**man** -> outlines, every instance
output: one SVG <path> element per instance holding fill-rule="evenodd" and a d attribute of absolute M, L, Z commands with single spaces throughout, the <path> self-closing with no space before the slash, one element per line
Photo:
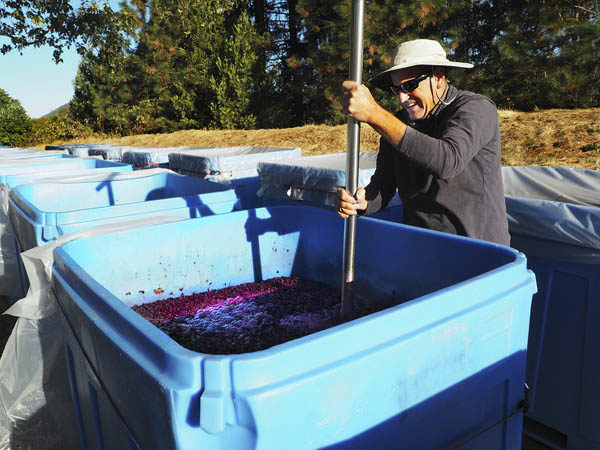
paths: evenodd
<path fill-rule="evenodd" d="M 404 109 L 396 116 L 381 107 L 373 98 L 368 88 L 351 81 L 343 82 L 342 111 L 347 115 L 372 126 L 381 136 L 376 171 L 367 187 L 358 189 L 354 196 L 341 187 L 338 191 L 337 212 L 343 218 L 376 212 L 387 205 L 397 191 L 403 203 L 404 223 L 450 233 L 462 235 L 508 245 L 509 237 L 501 173 L 500 150 L 500 133 L 496 107 L 489 98 L 467 91 L 461 91 L 447 83 L 447 68 L 472 68 L 472 64 L 449 61 L 443 48 L 437 41 L 420 39 L 406 42 L 397 47 L 390 67 L 370 80 L 376 86 L 391 89 L 397 96 Z"/>

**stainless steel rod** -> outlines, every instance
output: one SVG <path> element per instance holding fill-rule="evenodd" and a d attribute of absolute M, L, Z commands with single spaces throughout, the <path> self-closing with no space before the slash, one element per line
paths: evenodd
<path fill-rule="evenodd" d="M 344 318 L 352 316 L 353 304 L 354 264 L 355 256 L 356 216 L 351 216 L 345 222 L 343 268 L 343 278 L 341 294 L 341 313 Z M 352 12 L 350 58 L 350 79 L 361 85 L 362 79 L 364 0 L 352 0 Z M 358 178 L 360 143 L 360 123 L 353 118 L 349 118 L 347 126 L 347 156 L 346 179 L 346 189 L 354 196 L 358 186 Z"/>

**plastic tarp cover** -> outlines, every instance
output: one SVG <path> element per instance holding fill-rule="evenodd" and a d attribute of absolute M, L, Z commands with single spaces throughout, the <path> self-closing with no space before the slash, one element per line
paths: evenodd
<path fill-rule="evenodd" d="M 25 148 L 17 147 L 0 147 L 0 157 L 13 157 L 21 155 L 26 155 L 33 153 L 40 154 L 44 151 Z"/>
<path fill-rule="evenodd" d="M 333 206 L 337 188 L 346 186 L 346 153 L 337 153 L 324 155 L 310 156 L 278 162 L 263 162 L 258 165 L 258 169 L 261 185 L 258 195 L 266 198 L 287 199 L 307 202 L 324 206 Z M 366 187 L 375 171 L 377 153 L 359 153 L 358 187 Z M 388 205 L 393 206 L 401 203 L 397 195 Z"/>
<path fill-rule="evenodd" d="M 87 157 L 90 144 L 66 144 L 62 145 L 46 145 L 45 150 L 66 150 L 70 155 L 79 156 L 83 156 Z"/>
<path fill-rule="evenodd" d="M 135 167 L 149 167 L 161 165 L 169 165 L 169 154 L 173 152 L 188 150 L 190 147 L 185 146 L 181 147 L 167 147 L 139 148 L 129 148 L 122 153 L 121 162 L 128 163 Z"/>
<path fill-rule="evenodd" d="M 18 256 L 15 237 L 10 221 L 6 213 L 2 210 L 0 213 L 0 294 L 9 297 L 15 297 L 20 290 L 20 279 L 18 271 Z"/>
<path fill-rule="evenodd" d="M 123 152 L 130 149 L 130 147 L 122 146 L 115 146 L 108 144 L 90 144 L 88 151 L 88 156 L 100 156 L 106 160 L 111 160 L 120 161 L 122 157 Z"/>
<path fill-rule="evenodd" d="M 0 150 L 0 164 L 8 167 L 11 163 L 20 162 L 27 164 L 27 160 L 40 157 L 47 157 L 52 155 L 63 154 L 67 154 L 69 153 L 65 150 L 44 151 L 42 150 L 38 151 L 30 150 L 23 151 L 23 150 L 15 153 L 5 154 Z"/>
<path fill-rule="evenodd" d="M 301 148 L 284 148 L 249 146 L 241 146 L 239 147 L 218 147 L 209 149 L 189 150 L 169 154 L 169 164 L 171 169 L 183 174 L 191 175 L 222 183 L 232 179 L 244 178 L 257 175 L 257 166 L 260 162 L 284 160 L 301 157 Z"/>
<path fill-rule="evenodd" d="M 155 217 L 99 226 L 62 236 L 56 242 L 40 247 L 35 247 L 21 254 L 30 282 L 30 288 L 26 297 L 16 302 L 4 312 L 18 318 L 0 359 L 0 450 L 19 449 L 67 449 L 80 447 L 74 404 L 71 396 L 62 331 L 61 313 L 51 286 L 53 251 L 56 247 L 71 240 L 181 220 L 179 217 L 155 216 Z"/>
<path fill-rule="evenodd" d="M 519 166 L 509 166 L 502 169 L 509 228 L 511 235 L 532 237 L 577 247 L 600 250 L 600 172 L 586 169 L 578 169 L 563 167 Z"/>
<path fill-rule="evenodd" d="M 90 156 L 89 153 L 89 147 L 71 147 L 67 149 L 67 150 L 70 155 L 82 157 L 86 157 Z M 97 155 L 92 155 L 92 157 L 100 157 Z"/>

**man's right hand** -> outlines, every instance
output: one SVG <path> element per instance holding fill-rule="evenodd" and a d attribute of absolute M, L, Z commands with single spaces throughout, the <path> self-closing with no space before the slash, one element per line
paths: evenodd
<path fill-rule="evenodd" d="M 346 189 L 339 187 L 337 190 L 337 195 L 335 199 L 335 203 L 336 211 L 341 218 L 346 219 L 351 216 L 355 216 L 358 212 L 367 209 L 368 203 L 365 197 L 365 188 L 359 187 L 354 197 Z"/>

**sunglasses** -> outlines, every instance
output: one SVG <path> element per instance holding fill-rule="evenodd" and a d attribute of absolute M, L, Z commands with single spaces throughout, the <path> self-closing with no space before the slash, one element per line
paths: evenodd
<path fill-rule="evenodd" d="M 391 85 L 390 88 L 395 95 L 399 95 L 401 93 L 409 93 L 413 91 L 417 88 L 421 81 L 422 81 L 429 77 L 430 75 L 428 72 L 417 77 L 399 84 L 400 85 Z"/>

